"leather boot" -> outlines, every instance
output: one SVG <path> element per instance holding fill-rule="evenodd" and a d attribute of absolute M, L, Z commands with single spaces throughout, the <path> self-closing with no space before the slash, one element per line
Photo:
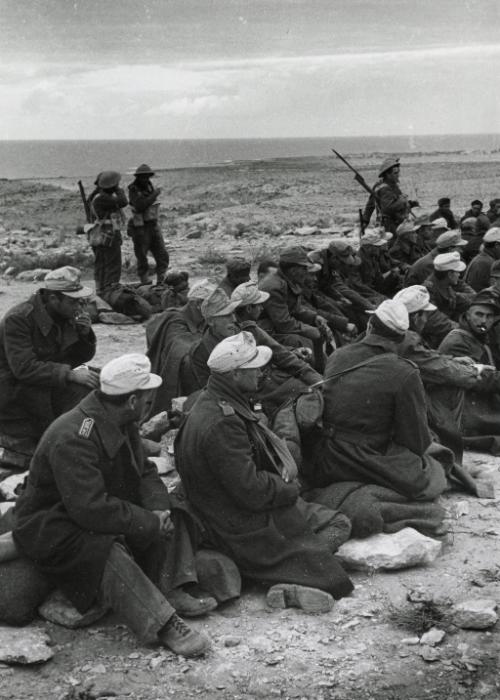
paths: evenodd
<path fill-rule="evenodd" d="M 210 647 L 210 641 L 203 635 L 190 628 L 175 612 L 160 632 L 158 636 L 160 643 L 168 648 L 175 653 L 187 657 L 196 657 L 204 654 Z"/>

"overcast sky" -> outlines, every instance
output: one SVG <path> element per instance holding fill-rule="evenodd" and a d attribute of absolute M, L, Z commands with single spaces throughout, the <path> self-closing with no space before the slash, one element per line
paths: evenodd
<path fill-rule="evenodd" d="M 0 139 L 117 138 L 213 138 L 499 132 L 500 115 L 500 0 L 246 0 L 0 0 Z"/>

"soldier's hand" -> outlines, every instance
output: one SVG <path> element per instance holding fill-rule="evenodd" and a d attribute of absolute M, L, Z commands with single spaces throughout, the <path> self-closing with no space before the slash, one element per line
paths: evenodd
<path fill-rule="evenodd" d="M 99 375 L 89 368 L 85 366 L 82 366 L 77 368 L 70 370 L 67 379 L 70 382 L 79 384 L 94 389 L 98 388 L 99 384 Z"/>
<path fill-rule="evenodd" d="M 92 323 L 90 316 L 86 311 L 79 311 L 74 320 L 74 324 L 75 328 L 79 334 L 84 335 L 88 335 L 91 329 Z"/>
<path fill-rule="evenodd" d="M 173 532 L 174 526 L 170 518 L 170 510 L 163 511 L 152 511 L 159 518 L 160 522 L 160 534 L 163 536 L 170 536 Z"/>
<path fill-rule="evenodd" d="M 293 465 L 289 464 L 282 469 L 282 473 L 281 475 L 285 483 L 289 483 L 293 481 L 297 478 L 298 474 L 298 470 L 297 466 L 294 461 Z"/>
<path fill-rule="evenodd" d="M 358 333 L 358 330 L 356 325 L 352 323 L 348 323 L 346 329 L 346 330 L 349 335 L 354 336 Z"/>

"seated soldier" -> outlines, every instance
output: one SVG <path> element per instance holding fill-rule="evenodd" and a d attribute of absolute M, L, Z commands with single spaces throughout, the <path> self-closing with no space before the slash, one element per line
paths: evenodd
<path fill-rule="evenodd" d="M 170 270 L 165 276 L 163 282 L 165 289 L 161 295 L 161 308 L 164 310 L 170 308 L 176 308 L 183 307 L 187 302 L 187 297 L 189 289 L 189 273 L 186 271 Z"/>
<path fill-rule="evenodd" d="M 350 322 L 348 317 L 341 311 L 340 306 L 335 303 L 331 298 L 319 290 L 318 283 L 317 273 L 313 272 L 308 272 L 304 280 L 303 288 L 303 297 L 304 305 L 324 317 L 335 339 L 336 345 L 344 345 L 347 341 L 347 336 L 354 336 L 357 332 L 357 328 L 355 324 Z"/>
<path fill-rule="evenodd" d="M 443 467 L 427 453 L 432 441 L 427 422 L 424 390 L 418 369 L 413 363 L 399 357 L 398 352 L 409 326 L 408 312 L 401 302 L 386 300 L 378 307 L 370 318 L 367 334 L 363 340 L 337 350 L 327 361 L 323 390 L 325 402 L 322 435 L 312 446 L 312 457 L 304 475 L 311 486 L 322 487 L 341 482 L 357 482 L 379 485 L 395 491 L 408 499 L 432 500 L 446 488 L 446 479 Z"/>
<path fill-rule="evenodd" d="M 194 390 L 202 389 L 206 384 L 210 373 L 207 365 L 208 357 L 217 344 L 225 338 L 233 335 L 239 331 L 235 311 L 240 302 L 230 300 L 220 287 L 214 290 L 203 302 L 201 306 L 201 312 L 204 318 L 206 326 L 201 338 L 190 347 L 186 361 L 194 381 Z"/>
<path fill-rule="evenodd" d="M 389 253 L 392 259 L 396 260 L 404 266 L 410 266 L 421 257 L 418 241 L 418 229 L 415 223 L 410 221 L 405 221 L 400 224 L 396 230 L 396 240 L 389 249 Z"/>
<path fill-rule="evenodd" d="M 429 292 L 431 302 L 444 314 L 454 321 L 458 320 L 461 313 L 467 309 L 475 291 L 461 279 L 460 275 L 465 269 L 465 263 L 461 260 L 459 252 L 454 252 L 437 255 L 433 262 L 434 271 L 423 283 Z"/>
<path fill-rule="evenodd" d="M 360 247 L 358 253 L 361 263 L 359 267 L 359 274 L 363 283 L 380 294 L 384 295 L 393 294 L 401 285 L 401 271 L 398 261 L 392 260 L 388 252 L 388 242 L 393 238 L 391 233 L 382 233 L 374 229 L 367 229 L 360 240 Z"/>
<path fill-rule="evenodd" d="M 270 294 L 269 298 L 264 304 L 264 309 L 261 326 L 282 344 L 292 347 L 308 347 L 315 354 L 314 365 L 319 368 L 323 359 L 321 343 L 323 338 L 329 330 L 326 322 L 322 315 L 304 307 L 302 300 L 302 288 L 307 271 L 319 271 L 319 266 L 311 263 L 308 258 L 304 249 L 300 247 L 291 247 L 283 250 L 280 256 L 279 268 L 277 272 L 264 278 L 259 285 L 261 289 Z"/>
<path fill-rule="evenodd" d="M 243 258 L 241 257 L 231 257 L 226 262 L 226 275 L 218 285 L 225 293 L 229 297 L 230 297 L 234 289 L 239 285 L 250 280 L 251 263 Z"/>
<path fill-rule="evenodd" d="M 434 259 L 437 255 L 461 250 L 468 243 L 461 236 L 460 231 L 445 231 L 437 239 L 435 245 L 429 252 L 412 264 L 407 272 L 405 279 L 405 286 L 409 286 L 417 284 L 422 284 L 433 271 L 433 263 Z"/>
<path fill-rule="evenodd" d="M 437 208 L 430 216 L 430 220 L 433 221 L 437 220 L 440 218 L 444 218 L 449 229 L 453 229 L 457 228 L 457 222 L 455 216 L 451 210 L 451 201 L 449 197 L 443 197 L 438 200 L 437 204 Z"/>
<path fill-rule="evenodd" d="M 258 346 L 250 333 L 242 332 L 223 341 L 214 348 L 208 360 L 210 379 L 181 426 L 175 445 L 176 465 L 189 502 L 203 524 L 208 542 L 231 558 L 246 578 L 270 584 L 281 583 L 299 584 L 325 590 L 337 598 L 347 595 L 352 591 L 352 584 L 333 555 L 340 543 L 348 536 L 345 517 L 340 522 L 335 511 L 312 504 L 305 504 L 299 497 L 299 486 L 296 480 L 297 468 L 284 442 L 262 424 L 252 410 L 248 399 L 257 391 L 263 368 L 272 358 L 271 348 Z"/>
<path fill-rule="evenodd" d="M 473 257 L 467 268 L 465 275 L 465 280 L 475 292 L 479 292 L 489 286 L 490 282 L 490 271 L 493 264 L 496 260 L 500 259 L 500 228 L 492 227 L 484 235 L 483 240 L 483 244 L 478 254 Z"/>
<path fill-rule="evenodd" d="M 441 353 L 455 357 L 467 356 L 480 365 L 486 365 L 484 372 L 484 385 L 476 388 L 466 390 L 461 426 L 465 446 L 478 450 L 489 451 L 493 454 L 500 454 L 500 372 L 495 371 L 494 358 L 488 343 L 488 335 L 496 318 L 500 313 L 500 305 L 497 298 L 485 292 L 479 292 L 472 300 L 469 307 L 460 318 L 459 327 L 450 331 L 439 347 Z M 442 390 L 440 396 L 441 400 L 446 401 L 448 397 Z"/>
<path fill-rule="evenodd" d="M 323 377 L 301 358 L 310 356 L 309 351 L 304 348 L 293 351 L 279 343 L 257 324 L 262 310 L 262 306 L 269 296 L 267 292 L 260 291 L 255 283 L 250 281 L 240 285 L 234 290 L 231 296 L 231 301 L 240 303 L 235 311 L 238 326 L 240 330 L 250 332 L 258 345 L 270 348 L 273 352 L 271 365 L 265 375 L 257 396 L 258 400 L 264 404 L 266 414 L 271 410 L 270 401 L 273 408 L 277 408 L 292 395 L 304 392 L 308 386 L 320 382 Z"/>
<path fill-rule="evenodd" d="M 476 255 L 477 255 L 483 242 L 484 232 L 479 230 L 477 224 L 477 219 L 474 217 L 470 217 L 461 221 L 460 226 L 461 234 L 464 240 L 467 241 L 467 245 L 462 249 L 461 253 L 464 260 L 468 265 Z"/>
<path fill-rule="evenodd" d="M 79 269 L 67 266 L 47 273 L 43 286 L 26 301 L 11 308 L 0 323 L 0 431 L 9 436 L 38 438 L 56 417 L 75 406 L 81 398 L 98 385 L 98 374 L 82 364 L 92 359 L 95 353 L 96 341 L 89 316 L 82 305 L 83 300 L 91 295 L 91 290 L 81 285 Z"/>
<path fill-rule="evenodd" d="M 202 336 L 206 324 L 201 309 L 204 300 L 214 292 L 217 287 L 207 279 L 203 279 L 192 286 L 187 295 L 187 301 L 184 307 L 166 310 L 146 325 L 147 354 L 155 372 L 162 377 L 163 382 L 156 392 L 151 396 L 146 415 L 150 417 L 170 408 L 172 398 L 189 394 L 196 389 L 198 385 L 191 372 L 188 354 L 190 349 Z"/>
<path fill-rule="evenodd" d="M 258 282 L 260 285 L 261 280 L 268 275 L 272 275 L 278 271 L 278 264 L 275 259 L 269 258 L 264 258 L 259 264 L 257 268 L 257 272 Z"/>
<path fill-rule="evenodd" d="M 96 601 L 118 613 L 132 630 L 145 642 L 155 641 L 184 656 L 197 656 L 209 648 L 208 640 L 190 628 L 177 616 L 175 606 L 187 616 L 205 613 L 217 606 L 213 598 L 198 600 L 182 589 L 188 584 L 196 582 L 194 555 L 183 511 L 176 509 L 153 463 L 145 457 L 138 429 L 148 392 L 161 384 L 161 377 L 150 373 L 150 363 L 144 355 L 129 354 L 110 361 L 101 370 L 99 390 L 84 398 L 75 408 L 61 416 L 46 431 L 33 457 L 29 474 L 15 507 L 13 537 L 18 550 L 58 587 L 82 614 Z"/>

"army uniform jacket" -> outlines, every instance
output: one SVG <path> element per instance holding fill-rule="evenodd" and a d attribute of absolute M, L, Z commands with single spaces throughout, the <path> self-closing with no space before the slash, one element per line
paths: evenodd
<path fill-rule="evenodd" d="M 301 288 L 289 281 L 279 269 L 275 274 L 266 276 L 259 285 L 262 290 L 270 294 L 269 299 L 263 304 L 264 310 L 262 316 L 270 325 L 270 333 L 279 335 L 294 334 L 301 335 L 307 326 L 314 326 L 317 313 L 304 307 L 301 301 Z"/>

